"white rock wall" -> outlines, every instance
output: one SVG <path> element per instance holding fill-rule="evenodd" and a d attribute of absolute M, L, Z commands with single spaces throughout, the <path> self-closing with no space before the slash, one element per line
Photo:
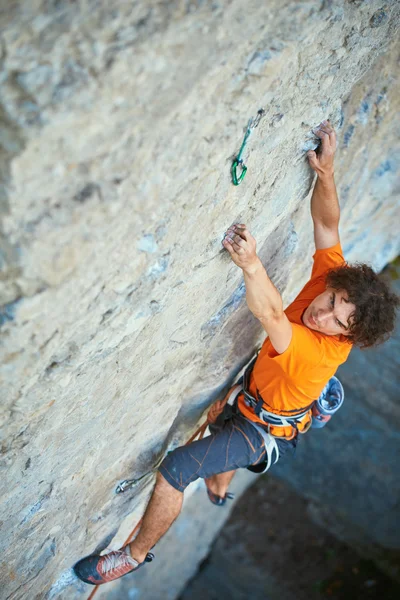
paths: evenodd
<path fill-rule="evenodd" d="M 398 254 L 398 125 L 399 93 L 396 82 L 399 5 L 396 1 L 224 2 L 112 2 L 89 0 L 79 3 L 39 0 L 0 7 L 0 128 L 1 138 L 0 171 L 4 185 L 0 195 L 2 272 L 1 277 L 2 364 L 1 377 L 3 452 L 2 459 L 2 585 L 7 598 L 81 597 L 84 587 L 73 584 L 61 592 L 67 569 L 82 555 L 108 543 L 123 522 L 113 543 L 118 546 L 142 511 L 152 483 L 145 483 L 133 494 L 121 497 L 112 494 L 119 479 L 144 473 L 168 446 L 187 439 L 201 414 L 263 337 L 259 327 L 246 309 L 241 274 L 221 249 L 222 232 L 234 221 L 245 221 L 257 238 L 261 256 L 287 302 L 294 297 L 309 274 L 312 251 L 309 193 L 312 180 L 304 151 L 314 143 L 311 130 L 324 116 L 330 118 L 339 130 L 337 177 L 342 206 L 342 238 L 347 259 L 371 261 L 378 269 Z M 245 151 L 249 171 L 243 184 L 235 189 L 230 180 L 230 164 L 241 143 L 245 125 L 261 106 L 267 112 Z"/>

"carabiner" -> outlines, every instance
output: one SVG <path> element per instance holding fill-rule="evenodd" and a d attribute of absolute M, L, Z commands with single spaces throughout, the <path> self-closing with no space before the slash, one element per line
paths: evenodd
<path fill-rule="evenodd" d="M 247 171 L 247 167 L 244 163 L 242 157 L 245 147 L 252 132 L 252 130 L 258 127 L 260 121 L 265 112 L 264 109 L 259 109 L 255 118 L 250 118 L 248 123 L 243 141 L 239 152 L 232 164 L 231 168 L 232 182 L 237 187 L 243 180 L 245 176 Z M 239 176 L 237 172 L 237 169 L 240 164 L 241 171 Z"/>
<path fill-rule="evenodd" d="M 238 186 L 243 180 L 245 176 L 247 171 L 247 167 L 243 162 L 243 160 L 239 160 L 236 158 L 232 164 L 231 171 L 232 177 L 232 181 L 235 186 Z M 238 177 L 237 169 L 240 164 L 241 170 L 240 174 Z"/>
<path fill-rule="evenodd" d="M 161 456 L 154 466 L 148 471 L 139 477 L 135 479 L 126 479 L 120 482 L 115 489 L 115 493 L 118 494 L 122 493 L 131 488 L 144 479 L 150 475 L 153 475 L 157 470 L 164 458 L 164 456 Z M 171 452 L 167 452 L 168 455 Z"/>
<path fill-rule="evenodd" d="M 147 473 L 137 479 L 128 479 L 124 480 L 118 484 L 115 490 L 115 493 L 118 494 L 122 493 L 129 489 L 138 483 L 145 477 L 151 473 Z"/>

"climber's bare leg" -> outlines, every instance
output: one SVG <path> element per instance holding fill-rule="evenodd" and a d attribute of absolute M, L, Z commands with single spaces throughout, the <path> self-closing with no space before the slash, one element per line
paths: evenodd
<path fill-rule="evenodd" d="M 236 472 L 235 470 L 215 475 L 204 480 L 208 488 L 215 494 L 223 498 L 224 498 L 227 491 L 230 483 L 232 479 Z"/>
<path fill-rule="evenodd" d="M 150 550 L 167 531 L 178 516 L 180 512 L 183 500 L 183 493 L 177 490 L 165 480 L 165 479 L 158 471 L 155 488 L 144 515 L 141 527 L 137 536 L 134 541 L 130 543 L 131 556 L 140 563 L 144 561 L 146 555 Z"/>

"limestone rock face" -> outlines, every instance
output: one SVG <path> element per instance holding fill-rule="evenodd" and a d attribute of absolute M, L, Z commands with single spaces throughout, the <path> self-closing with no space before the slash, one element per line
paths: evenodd
<path fill-rule="evenodd" d="M 79 557 L 111 542 L 118 547 L 141 514 L 151 488 L 151 478 L 123 497 L 113 495 L 118 480 L 144 474 L 169 447 L 187 439 L 205 407 L 219 394 L 264 336 L 246 308 L 241 274 L 221 248 L 222 235 L 231 222 L 245 222 L 256 237 L 260 255 L 287 304 L 308 278 L 313 249 L 309 199 L 312 177 L 304 154 L 316 144 L 311 129 L 326 117 L 338 128 L 337 180 L 342 207 L 342 239 L 347 259 L 370 261 L 378 270 L 398 254 L 398 190 L 399 150 L 395 119 L 400 98 L 395 79 L 398 56 L 396 43 L 400 6 L 396 1 L 280 2 L 160 2 L 36 0 L 28 3 L 12 2 L 0 9 L 0 172 L 3 183 L 0 196 L 1 309 L 2 485 L 2 584 L 6 598 L 80 598 L 85 588 L 69 579 L 68 569 Z M 247 121 L 263 107 L 266 113 L 244 152 L 249 171 L 239 188 L 231 184 L 229 164 L 239 149 Z"/>

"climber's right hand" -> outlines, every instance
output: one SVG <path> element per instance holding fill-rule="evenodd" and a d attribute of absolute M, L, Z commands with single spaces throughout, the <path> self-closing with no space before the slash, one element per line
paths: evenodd
<path fill-rule="evenodd" d="M 229 253 L 234 263 L 239 267 L 244 270 L 250 269 L 258 265 L 259 261 L 256 251 L 256 241 L 244 224 L 234 224 L 226 231 L 222 244 Z"/>
<path fill-rule="evenodd" d="M 317 173 L 319 177 L 328 176 L 333 176 L 334 172 L 334 156 L 336 149 L 336 133 L 328 120 L 324 120 L 314 131 L 314 133 L 321 141 L 319 148 L 315 151 L 311 150 L 307 152 L 309 163 L 312 169 Z"/>

